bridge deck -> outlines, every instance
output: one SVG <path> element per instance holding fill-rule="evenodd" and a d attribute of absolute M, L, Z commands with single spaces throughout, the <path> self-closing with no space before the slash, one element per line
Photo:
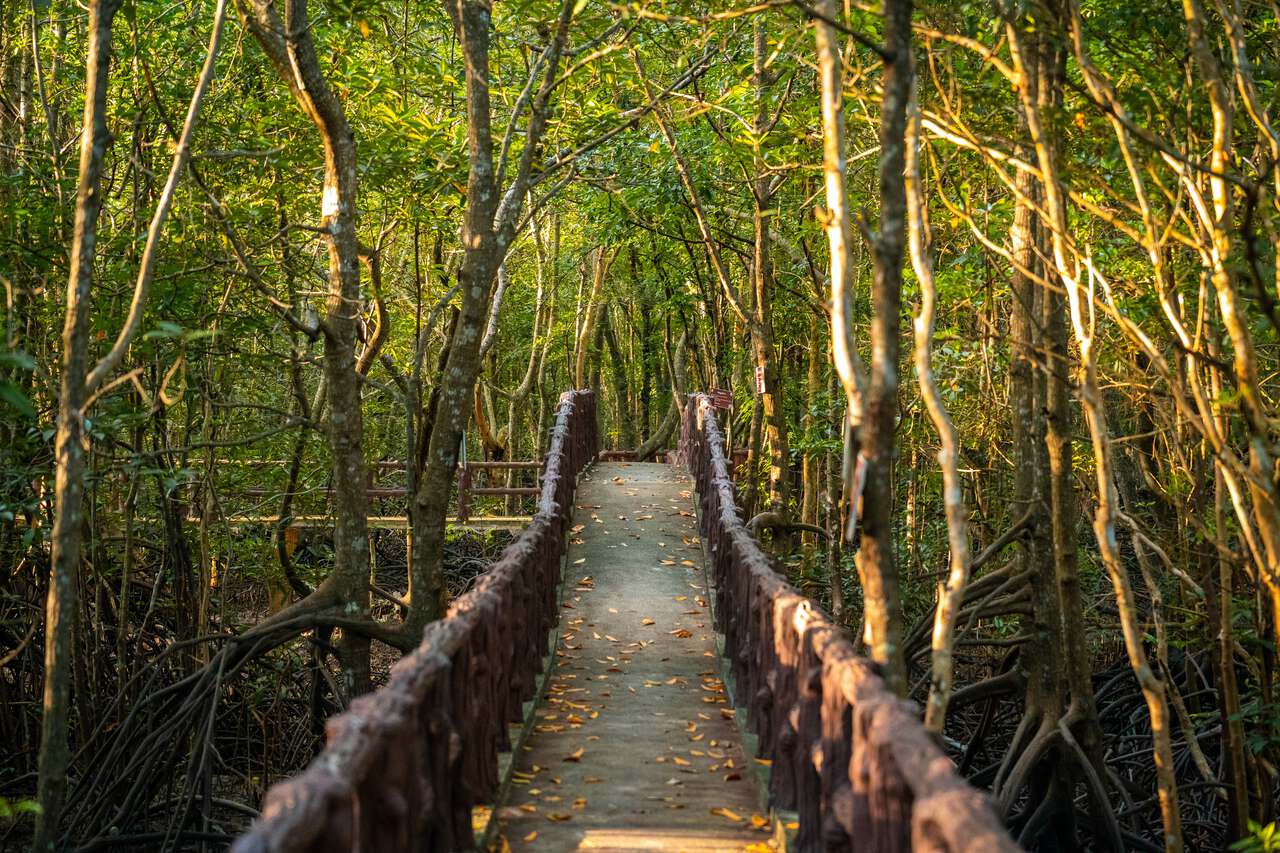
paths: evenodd
<path fill-rule="evenodd" d="M 768 850 L 771 836 L 762 809 L 751 756 L 744 753 L 720 675 L 696 528 L 690 479 L 681 471 L 663 464 L 603 463 L 584 476 L 576 498 L 574 539 L 569 550 L 560 646 L 546 696 L 537 711 L 535 728 L 517 761 L 509 799 L 498 811 L 499 831 L 514 851 L 630 850 L 711 851 Z"/>

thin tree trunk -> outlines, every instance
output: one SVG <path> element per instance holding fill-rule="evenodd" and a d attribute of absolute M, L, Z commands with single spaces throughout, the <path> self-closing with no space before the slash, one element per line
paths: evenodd
<path fill-rule="evenodd" d="M 462 297 L 457 323 L 448 345 L 419 488 L 414 497 L 420 536 L 415 546 L 422 551 L 422 588 L 429 591 L 410 613 L 406 628 L 415 635 L 431 620 L 444 612 L 443 551 L 446 518 L 461 440 L 470 416 L 473 388 L 480 369 L 479 352 L 481 334 L 497 267 L 512 242 L 528 190 L 534 162 L 546 124 L 549 102 L 558 73 L 560 57 L 567 40 L 575 3 L 568 0 L 561 7 L 548 51 L 542 83 L 530 106 L 528 124 L 516 174 L 504 194 L 494 164 L 489 79 L 490 10 L 488 4 L 473 0 L 445 4 L 464 52 L 469 170 L 462 242 L 466 253 L 457 274 Z"/>
<path fill-rule="evenodd" d="M 592 340 L 595 335 L 603 305 L 601 298 L 602 289 L 614 256 L 601 246 L 593 252 L 592 271 L 592 284 L 583 309 L 583 319 L 579 329 L 575 344 L 575 356 L 574 387 L 580 389 L 588 387 L 589 378 L 587 362 Z"/>
<path fill-rule="evenodd" d="M 1065 196 L 1051 142 L 1046 136 L 1035 88 L 1024 83 L 1019 89 L 1025 117 L 1043 179 L 1047 222 L 1051 237 L 1053 264 L 1065 288 L 1074 337 L 1080 351 L 1079 394 L 1091 438 L 1098 492 L 1094 529 L 1103 564 L 1112 583 L 1128 656 L 1149 711 L 1166 853 L 1182 853 L 1183 843 L 1166 687 L 1150 666 L 1145 649 L 1143 631 L 1126 569 L 1121 558 L 1115 532 L 1118 503 L 1112 463 L 1112 450 L 1105 406 L 1099 381 L 1093 324 L 1092 293 L 1097 274 L 1091 265 L 1087 267 L 1090 291 L 1086 293 L 1080 279 L 1087 271 L 1069 249 L 1068 217 Z M 1034 61 L 1024 44 L 1018 27 L 1011 22 L 1006 28 L 1016 72 L 1025 82 L 1027 65 Z"/>
<path fill-rule="evenodd" d="M 109 83 L 112 21 L 119 6 L 118 0 L 89 0 L 88 46 L 78 186 L 62 342 L 63 353 L 55 439 L 55 479 L 53 523 L 51 535 L 51 571 L 46 611 L 45 676 L 36 798 L 42 810 L 37 817 L 33 849 L 41 852 L 55 848 L 62 824 L 69 760 L 68 730 L 73 659 L 73 631 L 76 612 L 83 530 L 84 466 L 84 408 L 87 391 L 91 298 L 97 223 L 102 201 L 100 187 L 103 158 L 112 138 L 107 125 L 107 96 Z"/>
<path fill-rule="evenodd" d="M 253 5 L 241 15 L 299 104 L 319 130 L 325 158 L 321 218 L 329 259 L 327 310 L 321 329 L 324 336 L 324 382 L 329 405 L 327 427 L 333 461 L 334 569 L 317 590 L 316 606 L 337 605 L 348 609 L 347 616 L 368 616 L 369 606 L 368 506 L 360 384 L 356 369 L 356 333 L 353 307 L 361 304 L 359 243 L 356 231 L 357 185 L 355 138 L 340 101 L 323 75 L 316 53 L 306 0 L 288 0 L 285 17 L 282 21 L 272 0 L 247 0 Z M 370 688 L 369 639 L 345 630 L 339 645 L 348 695 L 363 693 Z"/>
<path fill-rule="evenodd" d="M 870 375 L 864 381 L 852 337 L 848 258 L 850 226 L 844 180 L 845 167 L 843 101 L 840 52 L 833 21 L 839 16 L 834 0 L 825 0 L 818 9 L 826 20 L 815 21 L 822 114 L 827 207 L 827 231 L 832 257 L 832 329 L 836 366 L 846 393 L 855 441 L 845 465 L 845 491 L 851 507 L 850 526 L 859 518 L 862 526 L 861 546 L 856 560 L 863 587 L 865 639 L 872 658 L 880 664 L 890 688 L 900 693 L 906 689 L 906 669 L 901 642 L 901 611 L 893 546 L 892 503 L 892 460 L 897 409 L 897 372 L 906 200 L 904 173 L 906 110 L 912 86 L 911 0 L 887 0 L 884 6 L 884 36 L 880 142 L 880 226 L 874 248 Z"/>
<path fill-rule="evenodd" d="M 627 361 L 624 359 L 615 334 L 607 305 L 600 319 L 602 335 L 610 355 L 611 373 L 616 416 L 618 425 L 618 443 L 621 448 L 629 448 L 635 445 L 635 435 L 634 424 L 630 416 L 629 396 L 627 392 Z"/>
<path fill-rule="evenodd" d="M 756 110 L 754 126 L 756 151 L 755 155 L 757 175 L 753 187 L 753 253 L 754 321 L 748 327 L 755 366 L 760 375 L 759 399 L 770 452 L 770 463 L 768 480 L 770 509 L 785 516 L 788 509 L 790 483 L 786 423 L 782 387 L 775 354 L 772 308 L 773 270 L 770 219 L 773 214 L 773 179 L 760 147 L 769 131 L 770 116 L 768 91 L 772 77 L 766 65 L 769 57 L 766 17 L 758 14 L 754 22 L 753 86 Z"/>
<path fill-rule="evenodd" d="M 932 641 L 932 667 L 930 687 L 925 708 L 925 725 L 928 730 L 939 733 L 944 730 L 953 677 L 954 626 L 963 601 L 970 574 L 970 555 L 967 512 L 963 500 L 963 485 L 959 470 L 959 449 L 956 431 L 933 377 L 931 352 L 936 301 L 931 242 L 919 160 L 919 112 L 913 101 L 909 110 L 905 159 L 911 260 L 920 286 L 920 306 L 914 318 L 914 357 L 920 392 L 939 437 L 940 447 L 937 457 L 943 480 L 943 497 L 950 550 L 950 569 L 945 585 L 940 585 Z"/>
<path fill-rule="evenodd" d="M 820 355 L 822 351 L 819 320 L 816 314 L 810 320 L 807 359 L 805 404 L 801 418 L 802 428 L 810 442 L 818 422 L 815 409 L 821 386 Z M 819 496 L 822 487 L 819 481 L 820 455 L 810 449 L 803 454 L 801 474 L 801 522 L 810 525 L 818 525 Z M 806 532 L 803 537 L 807 543 L 816 543 L 816 534 Z"/>

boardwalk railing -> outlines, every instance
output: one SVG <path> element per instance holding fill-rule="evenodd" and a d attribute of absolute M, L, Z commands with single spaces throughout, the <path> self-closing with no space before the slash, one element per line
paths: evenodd
<path fill-rule="evenodd" d="M 351 851 L 449 851 L 473 848 L 472 807 L 489 802 L 499 784 L 498 753 L 509 749 L 509 723 L 522 721 L 522 703 L 531 698 L 548 646 L 549 632 L 557 618 L 557 593 L 578 475 L 598 451 L 595 397 L 588 391 L 570 391 L 561 397 L 546 459 L 538 505 L 530 524 L 470 590 L 453 602 L 446 617 L 426 627 L 421 645 L 394 665 L 386 687 L 352 702 L 349 710 L 327 721 L 327 746 L 304 772 L 269 789 L 260 819 L 232 848 L 233 853 L 347 853 Z"/>
<path fill-rule="evenodd" d="M 715 627 L 724 635 L 737 707 L 746 709 L 748 729 L 758 737 L 760 758 L 771 759 L 770 794 L 774 807 L 799 813 L 799 851 L 945 852 L 1018 851 L 982 794 L 968 785 L 921 725 L 912 706 L 889 691 L 871 663 L 857 656 L 842 630 L 786 581 L 737 515 L 722 433 L 708 397 L 693 394 L 686 409 L 680 447 L 698 489 L 702 528 L 715 578 Z"/>

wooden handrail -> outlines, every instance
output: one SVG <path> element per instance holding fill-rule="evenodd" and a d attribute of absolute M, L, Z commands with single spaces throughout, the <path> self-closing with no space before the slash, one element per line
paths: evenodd
<path fill-rule="evenodd" d="M 873 850 L 889 853 L 916 851 L 1006 853 L 1019 850 L 991 808 L 986 796 L 967 784 L 921 724 L 915 706 L 889 691 L 872 663 L 857 656 L 843 630 L 828 619 L 818 606 L 791 586 L 739 517 L 722 436 L 710 399 L 701 394 L 690 396 L 682 429 L 681 453 L 694 479 L 699 498 L 701 530 L 709 552 L 715 590 L 714 625 L 724 636 L 736 703 L 747 711 L 748 727 L 758 736 L 760 757 L 771 760 L 770 791 L 774 806 L 799 812 L 798 851 Z"/>
<path fill-rule="evenodd" d="M 521 720 L 522 703 L 534 695 L 537 675 L 549 650 L 548 634 L 558 618 L 557 594 L 578 475 L 597 455 L 596 399 L 590 391 L 571 391 L 561 396 L 533 520 L 468 592 L 453 601 L 445 618 L 427 625 L 421 645 L 394 665 L 386 687 L 354 700 L 347 711 L 326 722 L 327 747 L 301 774 L 273 786 L 267 793 L 260 818 L 232 847 L 233 853 L 343 853 L 347 851 L 449 851 L 473 849 L 472 808 L 490 801 L 498 785 L 498 753 L 510 748 L 508 722 Z"/>

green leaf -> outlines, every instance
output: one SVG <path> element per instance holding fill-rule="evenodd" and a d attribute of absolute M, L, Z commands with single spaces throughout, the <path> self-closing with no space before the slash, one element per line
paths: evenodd
<path fill-rule="evenodd" d="M 19 412 L 24 417 L 31 419 L 36 418 L 36 411 L 33 404 L 17 385 L 11 382 L 0 382 L 0 400 Z"/>

